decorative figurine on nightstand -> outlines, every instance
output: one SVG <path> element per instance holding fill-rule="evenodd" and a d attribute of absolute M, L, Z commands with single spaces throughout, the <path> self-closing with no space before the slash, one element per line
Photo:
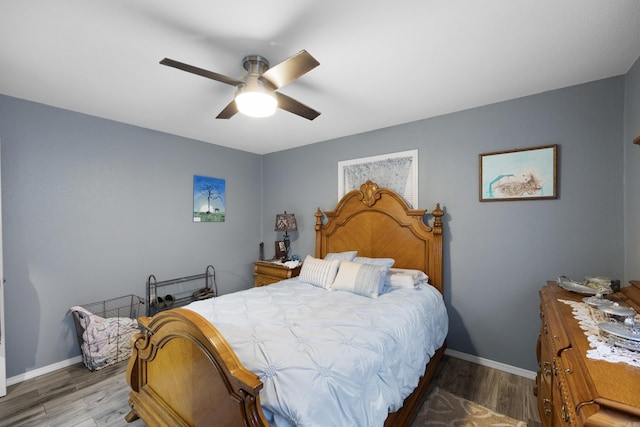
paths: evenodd
<path fill-rule="evenodd" d="M 297 231 L 297 225 L 296 220 L 294 214 L 288 214 L 285 210 L 283 214 L 277 214 L 276 216 L 275 227 L 274 231 L 284 231 L 283 241 L 284 245 L 284 256 L 282 261 L 289 261 L 290 242 L 290 238 L 288 234 L 289 231 Z"/>

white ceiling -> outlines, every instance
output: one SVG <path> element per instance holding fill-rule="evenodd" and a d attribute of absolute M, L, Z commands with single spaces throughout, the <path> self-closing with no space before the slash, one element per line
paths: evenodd
<path fill-rule="evenodd" d="M 626 73 L 640 55 L 640 0 L 279 0 L 235 0 L 219 1 L 187 0 L 0 0 L 0 93 L 126 123 L 251 152 L 262 154 L 399 124 Z M 280 91 L 323 113 L 312 122 L 282 110 L 266 120 L 238 115 L 229 120 L 214 119 L 234 96 L 234 87 L 158 64 L 164 56 L 236 78 L 243 77 L 242 57 L 259 53 L 274 65 L 304 48 L 322 64 Z"/>

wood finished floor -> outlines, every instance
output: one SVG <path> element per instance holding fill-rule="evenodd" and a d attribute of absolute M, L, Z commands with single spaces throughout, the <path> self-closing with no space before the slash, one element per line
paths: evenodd
<path fill-rule="evenodd" d="M 428 388 L 428 393 L 436 386 L 471 401 L 520 421 L 525 421 L 529 427 L 541 427 L 537 406 L 537 398 L 533 394 L 533 389 L 535 385 L 535 380 L 512 374 L 445 355 L 444 361 L 438 368 Z"/>
<path fill-rule="evenodd" d="M 145 427 L 140 420 L 127 424 L 124 417 L 128 411 L 128 386 L 125 379 L 126 361 L 91 373 L 81 363 L 8 387 L 8 395 L 0 399 L 0 426 L 69 427 L 118 426 Z M 532 392 L 534 381 L 529 379 L 482 366 L 456 358 L 445 356 L 434 377 L 429 391 L 436 386 L 513 418 L 527 422 L 529 427 L 540 427 L 535 397 Z"/>

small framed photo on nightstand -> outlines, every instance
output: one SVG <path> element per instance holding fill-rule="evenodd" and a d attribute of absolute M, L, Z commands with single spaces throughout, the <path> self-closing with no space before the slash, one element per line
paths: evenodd
<path fill-rule="evenodd" d="M 281 259 L 286 257 L 286 248 L 284 242 L 285 241 L 275 241 L 275 252 L 274 259 Z"/>

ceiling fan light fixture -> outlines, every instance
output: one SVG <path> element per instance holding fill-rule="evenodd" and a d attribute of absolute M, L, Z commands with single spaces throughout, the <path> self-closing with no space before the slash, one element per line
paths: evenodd
<path fill-rule="evenodd" d="M 243 66 L 247 73 L 241 80 L 168 58 L 161 59 L 160 64 L 171 67 L 194 74 L 232 86 L 236 88 L 234 99 L 226 105 L 215 119 L 229 119 L 239 112 L 245 115 L 255 117 L 267 117 L 273 115 L 277 108 L 284 110 L 309 120 L 314 120 L 321 113 L 277 91 L 318 66 L 319 62 L 304 49 L 295 54 L 271 68 L 266 58 L 258 55 L 246 56 L 243 60 Z"/>
<path fill-rule="evenodd" d="M 266 88 L 262 82 L 255 77 L 248 79 L 247 83 L 239 87 L 236 93 L 235 100 L 238 111 L 247 116 L 260 118 L 272 116 L 275 112 L 278 105 L 277 100 L 272 90 Z"/>

